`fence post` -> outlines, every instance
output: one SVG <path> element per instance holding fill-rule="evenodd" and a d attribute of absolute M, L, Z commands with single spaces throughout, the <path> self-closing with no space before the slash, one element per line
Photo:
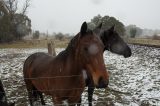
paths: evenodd
<path fill-rule="evenodd" d="M 48 53 L 53 56 L 56 56 L 55 47 L 55 45 L 53 41 L 49 41 L 51 42 L 48 42 L 47 47 L 48 45 Z"/>

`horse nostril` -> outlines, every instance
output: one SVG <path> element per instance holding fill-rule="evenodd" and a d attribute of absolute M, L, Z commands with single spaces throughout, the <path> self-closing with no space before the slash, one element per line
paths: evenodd
<path fill-rule="evenodd" d="M 131 50 L 129 49 L 124 55 L 125 58 L 127 58 L 131 56 L 132 54 Z"/>
<path fill-rule="evenodd" d="M 99 84 L 102 82 L 103 78 L 101 76 L 99 79 Z"/>
<path fill-rule="evenodd" d="M 106 81 L 101 77 L 100 76 L 97 88 L 106 88 L 108 86 L 108 82 L 110 81 Z"/>

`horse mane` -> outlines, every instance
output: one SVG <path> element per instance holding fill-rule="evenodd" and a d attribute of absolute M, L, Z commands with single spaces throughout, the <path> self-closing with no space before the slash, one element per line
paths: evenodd
<path fill-rule="evenodd" d="M 77 35 L 72 38 L 68 45 L 66 49 L 68 51 L 74 49 L 76 45 L 76 43 L 78 40 L 80 34 L 78 33 Z"/>
<path fill-rule="evenodd" d="M 66 51 L 68 51 L 72 50 L 72 51 L 76 49 L 78 40 L 79 40 L 80 36 L 80 32 L 72 38 L 68 45 L 66 49 Z M 87 29 L 86 35 L 90 35 L 93 34 L 93 31 L 89 29 Z"/>
<path fill-rule="evenodd" d="M 77 48 L 79 39 L 81 36 L 80 37 L 80 32 L 72 38 L 68 44 L 68 45 L 65 50 L 64 50 L 57 55 L 58 56 L 60 56 L 60 58 L 64 57 L 68 57 L 66 56 L 73 54 L 71 55 L 75 55 Z M 87 29 L 86 34 L 87 35 L 89 35 L 93 34 L 93 31 L 89 29 Z"/>

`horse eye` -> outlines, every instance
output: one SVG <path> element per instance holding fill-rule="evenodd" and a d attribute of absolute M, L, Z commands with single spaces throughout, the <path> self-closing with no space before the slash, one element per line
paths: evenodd
<path fill-rule="evenodd" d="M 113 38 L 112 41 L 116 41 L 116 38 Z"/>
<path fill-rule="evenodd" d="M 88 50 L 87 46 L 86 48 L 85 46 L 84 51 L 87 52 Z"/>

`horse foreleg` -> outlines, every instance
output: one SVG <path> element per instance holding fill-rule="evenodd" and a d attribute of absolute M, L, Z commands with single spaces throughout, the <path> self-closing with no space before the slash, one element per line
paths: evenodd
<path fill-rule="evenodd" d="M 80 98 L 79 103 L 78 101 L 77 106 L 80 106 L 81 104 L 82 98 Z M 82 97 L 82 96 L 81 95 L 81 97 Z"/>
<path fill-rule="evenodd" d="M 25 80 L 27 90 L 28 94 L 28 98 L 31 106 L 34 106 L 33 102 L 35 101 L 34 95 L 33 94 L 34 90 L 34 86 L 32 84 L 29 80 Z"/>
<path fill-rule="evenodd" d="M 31 106 L 34 106 L 33 103 L 34 100 L 33 99 L 32 91 L 28 91 L 28 98 Z"/>
<path fill-rule="evenodd" d="M 38 91 L 41 101 L 42 105 L 45 105 L 45 103 L 42 92 Z"/>
<path fill-rule="evenodd" d="M 91 86 L 88 86 L 88 96 L 89 106 L 92 106 L 92 98 L 95 87 Z"/>
<path fill-rule="evenodd" d="M 81 104 L 81 95 L 77 96 L 74 96 L 76 97 L 70 98 L 68 100 L 68 105 L 71 106 L 77 106 L 75 105 L 80 106 Z"/>
<path fill-rule="evenodd" d="M 63 106 L 63 104 L 61 98 L 56 97 L 52 96 L 52 98 L 54 106 Z"/>

